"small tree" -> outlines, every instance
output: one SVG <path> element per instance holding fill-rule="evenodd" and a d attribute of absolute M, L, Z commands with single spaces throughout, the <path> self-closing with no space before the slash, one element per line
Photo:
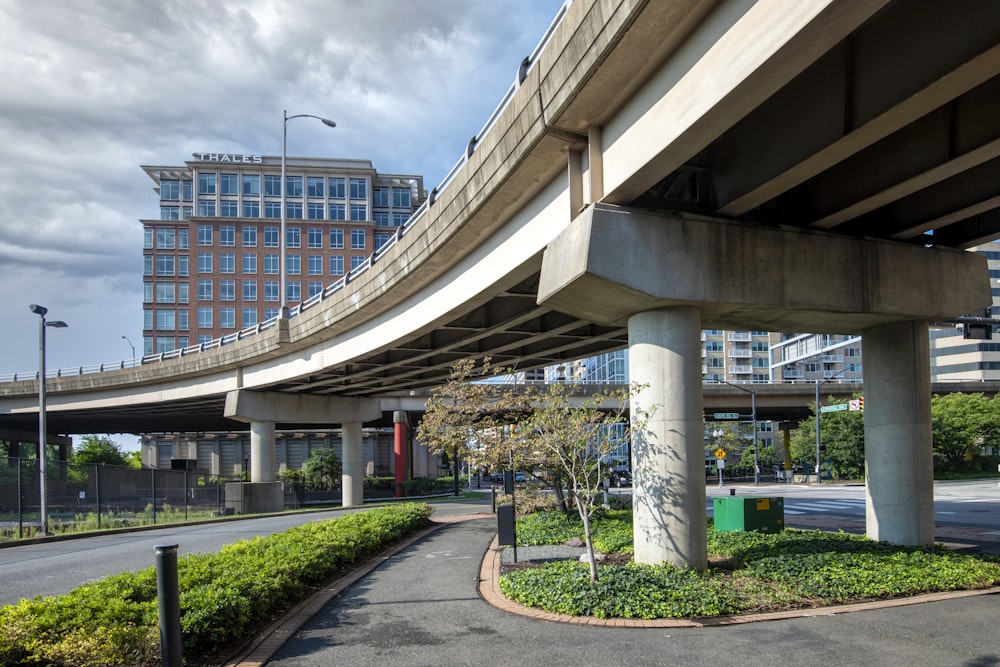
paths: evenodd
<path fill-rule="evenodd" d="M 312 480 L 319 490 L 328 490 L 337 488 L 342 472 L 342 465 L 340 457 L 331 449 L 318 449 L 312 451 L 302 467 L 308 479 Z"/>

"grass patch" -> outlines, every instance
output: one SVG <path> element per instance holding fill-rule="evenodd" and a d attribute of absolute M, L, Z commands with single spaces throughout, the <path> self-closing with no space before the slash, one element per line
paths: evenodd
<path fill-rule="evenodd" d="M 236 542 L 213 554 L 189 554 L 177 560 L 184 655 L 193 664 L 207 664 L 226 655 L 246 638 L 318 586 L 428 524 L 431 509 L 425 504 L 408 503 L 361 512 L 293 528 L 283 533 Z M 159 629 L 155 567 L 143 570 L 112 576 L 80 587 L 63 596 L 35 598 L 0 608 L 0 665 L 104 666 L 109 665 L 160 665 Z"/>
<path fill-rule="evenodd" d="M 718 532 L 708 526 L 709 569 L 703 572 L 663 565 L 618 564 L 598 565 L 599 581 L 591 585 L 587 563 L 565 561 L 513 569 L 502 574 L 499 583 L 504 595 L 520 603 L 556 613 L 603 618 L 699 618 L 813 607 L 907 596 L 930 592 L 983 588 L 1000 584 L 1000 557 L 986 555 L 960 554 L 940 546 L 926 548 L 897 546 L 855 535 L 790 529 L 774 534 L 750 532 Z M 547 512 L 518 518 L 518 543 L 522 545 L 559 544 L 573 537 L 582 537 L 582 524 L 577 517 L 559 512 Z M 594 547 L 607 553 L 632 553 L 631 514 L 627 509 L 598 512 L 594 521 Z"/>

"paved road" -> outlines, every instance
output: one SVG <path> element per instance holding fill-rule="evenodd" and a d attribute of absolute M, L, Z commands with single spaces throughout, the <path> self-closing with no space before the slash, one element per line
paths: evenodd
<path fill-rule="evenodd" d="M 475 666 L 486 664 L 544 665 L 551 667 L 590 665 L 698 665 L 743 667 L 770 663 L 870 667 L 889 666 L 984 667 L 1000 665 L 1000 635 L 996 629 L 1000 596 L 988 595 L 896 608 L 723 627 L 638 629 L 585 626 L 539 621 L 501 611 L 485 603 L 477 593 L 480 563 L 496 528 L 492 518 L 449 525 L 395 555 L 327 605 L 280 649 L 269 664 L 282 667 L 348 665 L 358 667 L 394 665 Z"/>

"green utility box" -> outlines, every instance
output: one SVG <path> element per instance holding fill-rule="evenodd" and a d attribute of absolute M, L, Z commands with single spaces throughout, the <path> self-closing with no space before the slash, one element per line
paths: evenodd
<path fill-rule="evenodd" d="M 724 496 L 722 497 L 713 497 L 714 526 L 717 531 L 754 531 L 766 533 L 774 533 L 782 531 L 784 527 L 783 497 L 754 497 Z"/>

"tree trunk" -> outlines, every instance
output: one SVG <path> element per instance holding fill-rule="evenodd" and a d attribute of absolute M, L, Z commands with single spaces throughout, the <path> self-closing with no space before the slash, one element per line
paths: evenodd
<path fill-rule="evenodd" d="M 578 511 L 583 522 L 584 530 L 586 553 L 588 558 L 590 577 L 591 583 L 596 583 L 598 579 L 594 549 L 591 534 L 589 511 L 585 503 L 580 499 L 579 495 L 575 495 L 575 499 Z"/>

